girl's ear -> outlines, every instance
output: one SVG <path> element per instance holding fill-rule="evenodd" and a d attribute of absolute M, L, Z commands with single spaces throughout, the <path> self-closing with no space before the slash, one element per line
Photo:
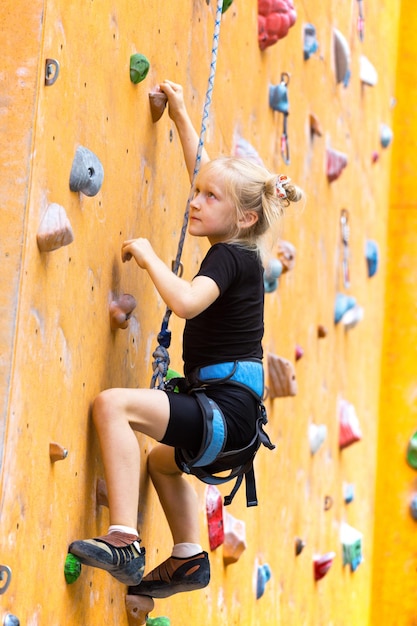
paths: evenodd
<path fill-rule="evenodd" d="M 239 219 L 238 223 L 240 228 L 248 228 L 254 225 L 258 220 L 258 214 L 254 211 L 246 211 Z"/>

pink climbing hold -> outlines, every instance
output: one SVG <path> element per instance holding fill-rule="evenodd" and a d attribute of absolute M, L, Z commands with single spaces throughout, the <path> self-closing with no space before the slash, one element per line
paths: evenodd
<path fill-rule="evenodd" d="M 326 151 L 326 170 L 328 181 L 332 182 L 339 178 L 343 170 L 348 164 L 348 160 L 346 154 L 328 147 Z"/>
<path fill-rule="evenodd" d="M 51 203 L 48 207 L 41 221 L 37 235 L 37 243 L 38 247 L 41 252 L 50 252 L 70 244 L 74 239 L 73 231 L 65 210 L 62 206 L 56 203 Z"/>
<path fill-rule="evenodd" d="M 286 36 L 289 30 L 295 23 L 297 16 L 292 0 L 258 0 L 258 40 L 260 49 L 264 50 Z"/>
<path fill-rule="evenodd" d="M 224 522 L 224 532 L 223 555 L 223 561 L 225 565 L 228 565 L 237 562 L 246 548 L 246 529 L 245 522 L 235 518 L 229 513 L 225 511 Z"/>
<path fill-rule="evenodd" d="M 128 321 L 132 313 L 136 306 L 136 300 L 131 294 L 124 294 L 111 302 L 109 310 L 110 316 L 110 324 L 112 330 L 121 329 L 126 329 L 128 326 Z"/>
<path fill-rule="evenodd" d="M 215 485 L 209 485 L 207 489 L 206 498 L 206 511 L 208 527 L 210 549 L 214 550 L 221 545 L 224 541 L 223 505 L 222 495 Z"/>

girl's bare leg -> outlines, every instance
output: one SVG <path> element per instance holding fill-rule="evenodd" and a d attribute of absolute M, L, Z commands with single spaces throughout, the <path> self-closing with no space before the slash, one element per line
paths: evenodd
<path fill-rule="evenodd" d="M 172 533 L 174 544 L 185 542 L 199 544 L 200 538 L 198 511 L 198 501 L 197 494 L 187 478 L 183 476 L 175 462 L 174 448 L 160 444 L 151 450 L 148 461 L 148 469 Z"/>

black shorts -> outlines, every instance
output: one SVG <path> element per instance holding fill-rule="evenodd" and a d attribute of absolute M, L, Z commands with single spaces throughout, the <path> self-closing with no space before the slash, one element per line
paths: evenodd
<path fill-rule="evenodd" d="M 205 391 L 207 396 L 213 399 L 218 405 L 226 419 L 228 435 L 225 450 L 238 449 L 247 445 L 255 434 L 256 421 L 258 417 L 258 402 L 252 393 L 235 385 L 223 384 L 221 385 L 212 385 Z M 194 396 L 182 393 L 166 392 L 170 403 L 170 417 L 167 429 L 161 443 L 175 447 L 184 448 L 191 452 L 198 452 L 202 444 L 203 432 L 203 417 L 199 404 Z"/>

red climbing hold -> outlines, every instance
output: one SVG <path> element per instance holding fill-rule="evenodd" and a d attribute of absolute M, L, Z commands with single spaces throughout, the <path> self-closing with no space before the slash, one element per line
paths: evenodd
<path fill-rule="evenodd" d="M 222 497 L 220 491 L 213 485 L 209 485 L 207 489 L 206 500 L 206 510 L 208 526 L 210 550 L 214 550 L 221 545 L 224 541 L 223 505 Z"/>
<path fill-rule="evenodd" d="M 292 0 L 258 0 L 258 40 L 261 51 L 274 44 L 280 39 L 284 38 L 288 34 L 289 28 L 293 26 L 296 20 L 297 16 Z"/>

